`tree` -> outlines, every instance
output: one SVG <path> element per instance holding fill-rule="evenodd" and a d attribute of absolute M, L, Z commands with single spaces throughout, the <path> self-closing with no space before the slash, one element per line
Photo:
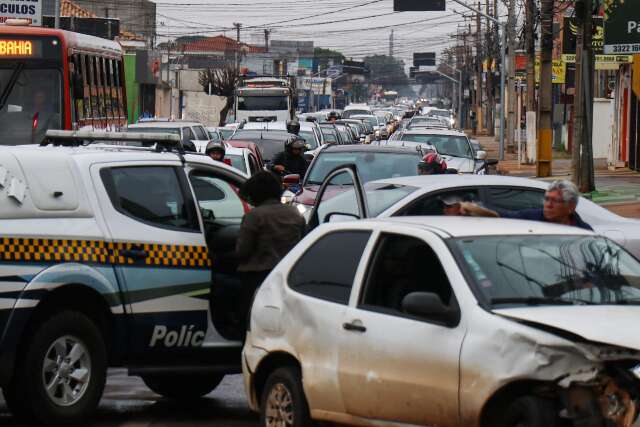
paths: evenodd
<path fill-rule="evenodd" d="M 364 62 L 369 66 L 370 72 L 370 83 L 383 86 L 387 90 L 394 90 L 398 92 L 400 96 L 416 96 L 410 84 L 409 79 L 405 71 L 405 65 L 403 61 L 387 55 L 373 55 L 364 58 Z"/>
<path fill-rule="evenodd" d="M 319 48 L 314 48 L 314 56 L 317 62 L 318 66 L 318 71 L 323 70 L 329 67 L 330 60 L 334 65 L 342 64 L 345 59 L 344 55 L 341 52 L 329 49 Z"/>
<path fill-rule="evenodd" d="M 227 115 L 233 105 L 234 101 L 235 90 L 238 82 L 238 72 L 235 66 L 231 65 L 227 65 L 222 68 L 208 69 L 200 72 L 199 77 L 199 82 L 202 86 L 205 93 L 226 98 L 226 104 L 220 112 L 219 126 L 225 126 Z"/>

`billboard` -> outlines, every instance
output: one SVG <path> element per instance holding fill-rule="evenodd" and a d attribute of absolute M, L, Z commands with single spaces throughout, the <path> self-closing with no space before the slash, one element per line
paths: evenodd
<path fill-rule="evenodd" d="M 25 19 L 29 20 L 32 26 L 42 26 L 42 0 L 0 0 L 0 23 L 4 23 L 8 19 L 16 18 L 19 19 Z"/>
<path fill-rule="evenodd" d="M 563 41 L 562 50 L 563 54 L 575 54 L 576 52 L 578 25 L 579 26 L 575 18 L 565 17 L 563 27 Z M 603 18 L 594 16 L 592 21 L 593 25 L 592 50 L 595 55 L 599 55 L 604 53 L 604 27 Z"/>
<path fill-rule="evenodd" d="M 604 3 L 604 54 L 627 54 L 640 53 L 640 2 L 628 0 L 609 0 Z"/>
<path fill-rule="evenodd" d="M 394 0 L 394 11 L 398 12 L 409 11 L 446 11 L 446 4 L 445 0 Z"/>
<path fill-rule="evenodd" d="M 413 67 L 426 66 L 436 66 L 436 56 L 435 52 L 428 52 L 424 53 L 413 53 Z"/>

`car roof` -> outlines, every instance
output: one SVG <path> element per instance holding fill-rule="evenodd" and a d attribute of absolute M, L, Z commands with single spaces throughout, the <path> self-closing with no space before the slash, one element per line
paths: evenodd
<path fill-rule="evenodd" d="M 141 123 L 131 124 L 127 126 L 128 129 L 143 128 L 178 128 L 196 126 L 203 126 L 202 124 L 197 122 L 177 121 L 156 121 L 158 122 L 151 121 L 147 121 Z"/>
<path fill-rule="evenodd" d="M 404 130 L 402 134 L 434 135 L 457 136 L 464 136 L 468 138 L 464 132 L 456 130 L 450 129 L 443 129 L 423 127 L 416 127 L 418 128 Z"/>
<path fill-rule="evenodd" d="M 387 218 L 366 220 L 369 224 L 378 226 L 382 223 L 390 226 L 398 225 L 439 232 L 440 235 L 445 234 L 453 238 L 466 237 L 491 236 L 545 235 L 593 235 L 593 232 L 576 227 L 555 224 L 538 221 L 533 221 L 514 219 L 503 219 L 470 217 L 436 216 L 404 216 Z"/>
<path fill-rule="evenodd" d="M 384 146 L 356 144 L 352 144 L 348 145 L 330 145 L 322 152 L 377 152 L 396 153 L 413 154 L 420 155 L 419 151 L 412 147 L 394 146 Z"/>
<path fill-rule="evenodd" d="M 535 188 L 544 190 L 549 186 L 548 182 L 526 178 L 497 175 L 481 175 L 465 174 L 457 175 L 453 174 L 449 175 L 422 175 L 391 178 L 371 182 L 373 183 L 380 183 L 413 186 L 423 189 L 434 190 L 459 187 L 474 186 L 502 186 Z"/>

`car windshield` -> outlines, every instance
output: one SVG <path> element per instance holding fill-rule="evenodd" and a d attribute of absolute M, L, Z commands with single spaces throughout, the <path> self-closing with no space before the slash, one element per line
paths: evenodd
<path fill-rule="evenodd" d="M 285 96 L 242 96 L 238 98 L 238 110 L 249 111 L 269 111 L 288 110 L 288 98 Z"/>
<path fill-rule="evenodd" d="M 231 137 L 235 131 L 235 129 L 229 128 L 222 128 L 219 130 L 225 140 Z"/>
<path fill-rule="evenodd" d="M 473 280 L 472 285 L 485 301 L 495 306 L 512 305 L 548 305 L 561 303 L 574 304 L 640 304 L 640 263 L 621 247 L 606 238 L 594 236 L 498 236 L 456 239 L 451 246 L 458 255 L 459 262 Z"/>
<path fill-rule="evenodd" d="M 454 157 L 473 158 L 470 145 L 466 137 L 462 136 L 439 135 L 427 134 L 402 134 L 401 141 L 415 142 L 420 143 L 427 143 L 435 146 L 438 153 L 442 155 L 446 155 Z"/>
<path fill-rule="evenodd" d="M 231 164 L 231 166 L 243 172 L 243 173 L 247 173 L 247 170 L 245 161 L 243 156 L 242 155 L 232 154 L 226 154 L 224 158 L 229 160 Z"/>
<path fill-rule="evenodd" d="M 342 114 L 342 118 L 347 119 L 356 115 L 366 115 L 370 114 L 370 110 L 358 109 L 353 109 L 345 111 Z"/>
<path fill-rule="evenodd" d="M 364 120 L 364 121 L 372 126 L 377 127 L 378 125 L 378 121 L 377 117 L 373 116 L 365 116 L 363 117 L 356 117 L 357 119 Z"/>
<path fill-rule="evenodd" d="M 338 142 L 338 138 L 337 133 L 335 129 L 326 127 L 321 127 L 321 131 L 323 135 L 324 139 L 326 143 L 336 143 Z"/>
<path fill-rule="evenodd" d="M 210 139 L 210 140 L 218 142 L 221 140 L 219 135 L 218 132 L 213 131 L 209 131 L 207 132 Z"/>
<path fill-rule="evenodd" d="M 449 111 L 445 110 L 431 110 L 430 112 L 429 110 L 429 115 L 437 116 L 446 118 L 450 118 L 451 114 Z"/>
<path fill-rule="evenodd" d="M 305 140 L 305 143 L 309 145 L 311 150 L 312 150 L 318 147 L 318 142 L 314 133 L 315 132 L 309 131 L 299 131 L 299 136 Z"/>
<path fill-rule="evenodd" d="M 419 127 L 424 126 L 422 127 L 431 126 L 444 126 L 443 122 L 438 119 L 434 118 L 424 117 L 415 117 L 409 122 L 408 126 L 409 128 L 414 127 Z"/>
<path fill-rule="evenodd" d="M 47 129 L 62 129 L 61 77 L 60 71 L 53 69 L 25 69 L 23 62 L 16 62 L 13 67 L 0 69 L 0 91 L 2 98 L 0 108 L 0 145 L 15 145 L 39 143 L 44 139 Z"/>
<path fill-rule="evenodd" d="M 419 188 L 403 185 L 379 183 L 380 182 L 371 182 L 364 185 L 365 195 L 370 216 L 374 218 Z M 351 188 L 348 190 L 322 202 L 318 207 L 319 218 L 324 218 L 327 213 L 334 212 L 345 214 L 359 215 L 355 193 L 355 189 Z"/>
<path fill-rule="evenodd" d="M 244 130 L 240 129 L 235 132 L 235 134 L 229 139 L 234 140 L 254 140 L 263 138 L 266 139 L 282 139 L 282 143 L 288 139 L 289 135 L 287 132 L 283 131 L 254 130 Z"/>
<path fill-rule="evenodd" d="M 322 183 L 330 171 L 340 166 L 348 164 L 356 164 L 361 178 L 364 183 L 377 180 L 395 177 L 412 176 L 417 175 L 417 166 L 420 160 L 419 152 L 411 153 L 379 152 L 370 150 L 359 152 L 322 152 L 317 158 L 308 174 L 307 184 L 318 185 Z M 333 181 L 337 184 L 345 184 L 340 181 L 341 177 L 348 178 L 346 174 Z"/>

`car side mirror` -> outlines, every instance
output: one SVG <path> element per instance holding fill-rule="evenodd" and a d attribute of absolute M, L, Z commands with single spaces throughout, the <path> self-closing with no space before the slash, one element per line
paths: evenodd
<path fill-rule="evenodd" d="M 453 325 L 457 323 L 459 319 L 459 311 L 444 304 L 441 299 L 437 294 L 429 292 L 412 292 L 405 296 L 402 301 L 402 310 L 407 314 L 414 316 L 443 322 L 447 325 Z"/>
<path fill-rule="evenodd" d="M 485 160 L 487 156 L 487 155 L 486 151 L 480 150 L 476 152 L 476 160 Z"/>
<path fill-rule="evenodd" d="M 325 223 L 330 222 L 334 223 L 339 222 L 343 222 L 357 220 L 361 219 L 360 216 L 353 214 L 337 212 L 331 212 L 326 215 L 323 222 Z"/>
<path fill-rule="evenodd" d="M 284 184 L 288 186 L 295 186 L 300 184 L 300 178 L 301 178 L 299 174 L 291 174 L 284 176 L 283 181 Z"/>

